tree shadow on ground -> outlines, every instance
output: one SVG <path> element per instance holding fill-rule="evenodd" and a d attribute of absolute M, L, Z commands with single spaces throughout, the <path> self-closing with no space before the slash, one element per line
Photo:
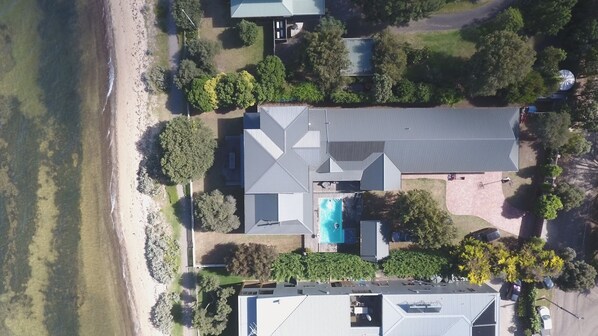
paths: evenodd
<path fill-rule="evenodd" d="M 392 219 L 390 214 L 395 201 L 398 194 L 390 192 L 385 192 L 384 194 L 368 192 L 364 192 L 363 195 L 363 206 L 362 219 L 367 220 L 381 220 L 384 222 L 388 222 Z"/>
<path fill-rule="evenodd" d="M 168 17 L 171 15 L 170 12 L 169 0 L 157 0 L 154 11 L 156 19 L 155 22 L 155 27 L 159 29 L 162 33 L 168 33 Z"/>
<path fill-rule="evenodd" d="M 190 230 L 192 229 L 192 226 L 194 226 L 196 232 L 200 231 L 200 227 L 201 227 L 200 223 L 196 222 L 193 224 L 191 223 L 191 219 L 188 212 L 190 208 L 190 198 L 185 196 L 180 198 L 174 203 L 172 205 L 174 213 L 178 220 L 183 226 L 185 229 Z"/>
<path fill-rule="evenodd" d="M 225 243 L 223 244 L 218 244 L 214 246 L 214 248 L 203 256 L 202 257 L 200 262 L 203 264 L 225 264 L 227 259 L 230 258 L 235 251 L 237 247 L 237 245 L 233 243 Z"/>
<path fill-rule="evenodd" d="M 232 19 L 230 16 L 230 1 L 201 0 L 201 6 L 204 13 L 203 14 L 204 17 L 212 19 L 212 26 L 215 28 L 220 28 L 229 27 L 232 23 Z"/>
<path fill-rule="evenodd" d="M 506 198 L 505 201 L 511 206 L 523 211 L 531 211 L 535 202 L 535 198 L 537 194 L 537 187 L 532 184 L 521 184 L 515 191 L 513 195 Z M 507 206 L 503 204 L 503 216 L 506 215 L 504 210 L 507 209 Z M 506 217 L 509 218 L 514 218 L 512 217 Z"/>
<path fill-rule="evenodd" d="M 221 41 L 223 49 L 235 49 L 242 48 L 243 44 L 239 37 L 237 30 L 234 26 L 227 28 L 218 35 L 218 39 Z"/>
<path fill-rule="evenodd" d="M 137 142 L 136 145 L 137 150 L 142 156 L 139 169 L 144 168 L 146 169 L 149 176 L 158 183 L 166 185 L 172 185 L 172 183 L 168 177 L 163 173 L 160 162 L 162 154 L 162 150 L 159 144 L 159 134 L 164 128 L 167 122 L 163 121 L 148 127 Z"/>
<path fill-rule="evenodd" d="M 526 209 L 522 209 L 514 207 L 511 203 L 505 200 L 503 203 L 502 207 L 502 211 L 501 213 L 502 217 L 509 219 L 513 219 L 520 218 L 524 216 L 526 212 Z"/>

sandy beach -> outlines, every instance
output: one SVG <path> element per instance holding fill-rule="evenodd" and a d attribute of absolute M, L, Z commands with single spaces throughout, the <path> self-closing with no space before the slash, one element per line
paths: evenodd
<path fill-rule="evenodd" d="M 146 127 L 152 122 L 149 110 L 149 97 L 141 80 L 141 76 L 150 62 L 146 53 L 148 46 L 148 34 L 141 10 L 145 4 L 145 0 L 108 0 L 114 39 L 114 50 L 116 70 L 114 110 L 113 139 L 115 143 L 114 157 L 117 187 L 117 213 L 116 224 L 124 260 L 123 271 L 125 275 L 129 294 L 129 302 L 132 306 L 133 321 L 137 335 L 161 335 L 149 322 L 150 311 L 160 293 L 165 290 L 165 286 L 152 279 L 147 268 L 144 253 L 145 236 L 144 231 L 147 215 L 154 203 L 151 199 L 137 191 L 136 175 L 141 158 L 136 145 Z"/>

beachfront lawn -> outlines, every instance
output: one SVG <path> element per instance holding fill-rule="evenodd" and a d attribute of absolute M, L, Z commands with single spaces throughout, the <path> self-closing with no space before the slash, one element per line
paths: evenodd
<path fill-rule="evenodd" d="M 455 13 L 462 12 L 472 10 L 483 6 L 487 4 L 490 0 L 479 0 L 475 2 L 471 0 L 455 0 L 457 1 L 447 3 L 443 6 L 437 11 L 434 13 L 437 14 Z"/>
<path fill-rule="evenodd" d="M 202 0 L 202 7 L 204 11 L 204 17 L 202 21 L 200 32 L 200 38 L 217 42 L 222 48 L 215 59 L 218 70 L 225 72 L 235 72 L 240 70 L 249 68 L 259 62 L 267 55 L 272 53 L 273 46 L 272 35 L 272 30 L 270 25 L 257 22 L 259 28 L 257 40 L 253 45 L 247 47 L 243 46 L 239 39 L 234 27 L 240 20 L 230 19 L 230 9 L 228 1 L 214 1 Z"/>
<path fill-rule="evenodd" d="M 417 189 L 421 189 L 429 191 L 434 199 L 435 199 L 444 210 L 447 210 L 446 205 L 446 181 L 437 179 L 404 179 L 402 183 L 402 190 L 407 191 Z M 451 217 L 457 230 L 457 236 L 453 242 L 457 243 L 462 240 L 465 235 L 471 232 L 487 227 L 493 227 L 490 223 L 479 217 L 475 216 L 450 214 Z"/>

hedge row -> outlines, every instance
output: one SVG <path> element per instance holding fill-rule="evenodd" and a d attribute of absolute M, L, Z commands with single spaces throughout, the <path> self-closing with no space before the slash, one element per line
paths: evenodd
<path fill-rule="evenodd" d="M 288 281 L 292 278 L 299 280 L 324 281 L 337 280 L 348 280 L 371 279 L 375 276 L 376 268 L 375 264 L 362 260 L 359 256 L 355 255 L 340 253 L 309 253 L 302 255 L 291 253 L 285 253 L 278 256 L 273 265 L 273 278 L 279 281 Z"/>
<path fill-rule="evenodd" d="M 428 279 L 434 276 L 443 274 L 449 265 L 449 259 L 437 251 L 431 250 L 427 251 L 409 250 L 398 250 L 392 252 L 389 258 L 384 261 L 382 265 L 385 275 L 393 275 L 402 278 L 407 278 Z"/>

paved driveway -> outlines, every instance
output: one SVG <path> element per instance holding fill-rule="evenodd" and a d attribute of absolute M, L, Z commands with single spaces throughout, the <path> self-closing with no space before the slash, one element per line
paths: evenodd
<path fill-rule="evenodd" d="M 500 308 L 499 335 L 504 336 L 514 335 L 518 336 L 523 334 L 517 331 L 517 321 L 515 317 L 515 302 L 508 300 L 501 299 L 506 296 L 506 287 L 503 282 L 499 279 L 494 279 L 488 285 L 498 291 L 501 295 Z"/>
<path fill-rule="evenodd" d="M 502 176 L 502 172 L 491 172 L 493 173 L 475 174 L 458 174 L 456 179 L 452 181 L 447 181 L 446 188 L 446 207 L 452 214 L 459 215 L 470 215 L 482 218 L 503 231 L 519 236 L 520 232 L 521 223 L 525 213 L 506 202 L 501 183 Z M 447 174 L 441 175 L 406 175 L 402 178 L 430 178 L 447 180 Z"/>

